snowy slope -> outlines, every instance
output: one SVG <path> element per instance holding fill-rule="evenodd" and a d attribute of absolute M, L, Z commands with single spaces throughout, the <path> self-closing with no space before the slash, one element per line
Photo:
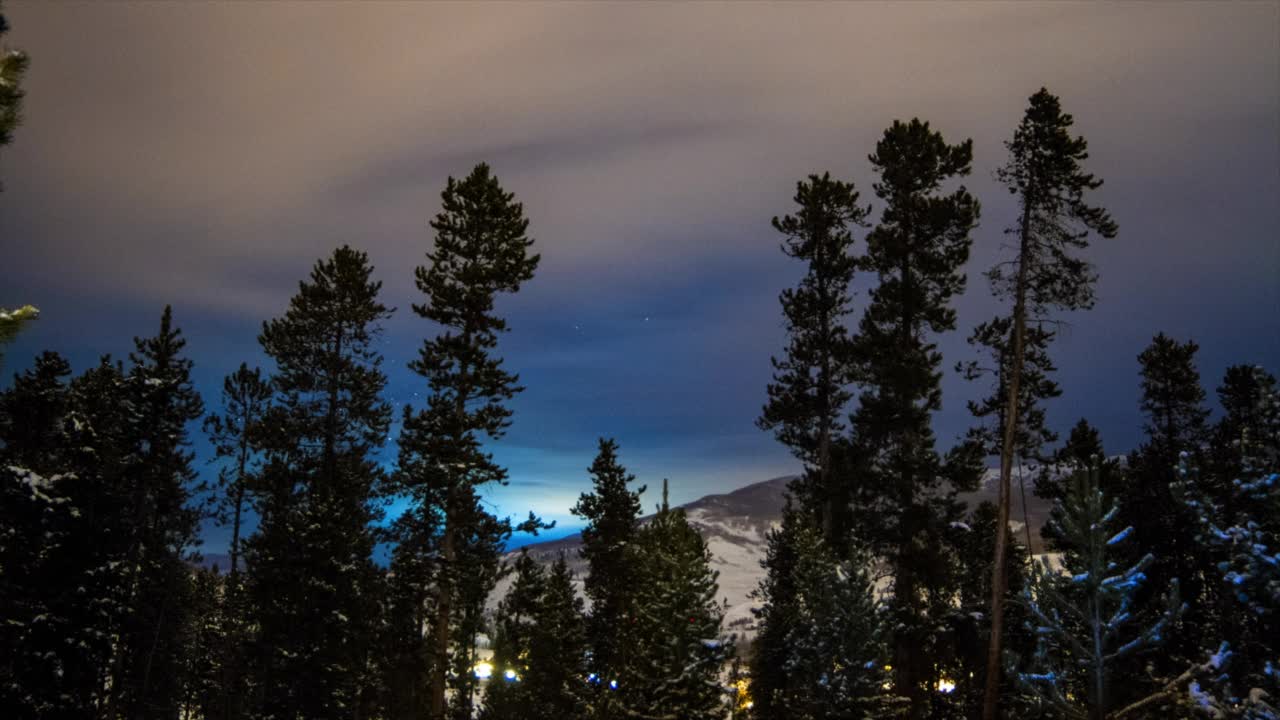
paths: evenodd
<path fill-rule="evenodd" d="M 786 486 L 791 477 L 780 477 L 747 486 L 726 494 L 709 495 L 683 506 L 689 521 L 705 538 L 713 557 L 713 568 L 719 572 L 720 594 L 729 606 L 724 625 L 736 633 L 746 631 L 751 621 L 749 594 L 756 588 L 763 574 L 760 564 L 764 557 L 767 530 L 780 521 Z M 526 546 L 529 554 L 540 561 L 550 564 L 563 553 L 575 573 L 579 588 L 586 570 L 585 563 L 579 556 L 580 536 L 575 534 L 562 539 Z M 504 580 L 497 588 L 491 601 L 492 605 L 506 593 L 510 580 Z M 507 557 L 513 559 L 518 552 Z"/>
<path fill-rule="evenodd" d="M 764 559 L 767 531 L 780 521 L 786 486 L 791 477 L 779 477 L 744 487 L 726 494 L 709 495 L 683 506 L 691 524 L 702 533 L 713 556 L 713 568 L 719 572 L 720 595 L 729 605 L 725 620 L 726 630 L 745 636 L 754 635 L 751 594 L 764 576 L 760 563 Z M 1010 526 L 1024 543 L 1024 516 L 1030 522 L 1033 550 L 1038 554 L 1043 552 L 1039 531 L 1048 516 L 1050 505 L 1032 494 L 1032 474 L 1024 472 L 1027 508 L 1022 506 L 1017 473 L 1014 474 Z M 579 558 L 580 536 L 576 534 L 559 540 L 529 545 L 526 550 L 536 559 L 549 564 L 563 553 L 580 581 L 586 570 L 585 563 Z M 998 470 L 987 470 L 977 491 L 960 495 L 970 507 L 982 501 L 995 501 L 998 494 Z M 499 583 L 491 602 L 491 606 L 506 593 L 510 580 Z"/>

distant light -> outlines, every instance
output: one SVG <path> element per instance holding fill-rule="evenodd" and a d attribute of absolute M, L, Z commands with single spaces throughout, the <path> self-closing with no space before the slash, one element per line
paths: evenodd
<path fill-rule="evenodd" d="M 473 670 L 475 677 L 479 679 L 489 679 L 491 676 L 494 668 L 492 664 L 484 661 L 476 664 Z"/>
<path fill-rule="evenodd" d="M 589 682 L 598 682 L 598 678 L 597 674 L 591 672 L 587 678 Z"/>
<path fill-rule="evenodd" d="M 754 701 L 748 701 L 745 705 L 746 710 L 747 709 L 752 709 L 754 705 Z"/>
<path fill-rule="evenodd" d="M 504 676 L 506 680 L 511 681 L 517 680 L 517 672 L 513 669 L 508 669 L 504 672 Z"/>
<path fill-rule="evenodd" d="M 618 685 L 617 680 L 611 680 L 609 683 L 610 688 L 613 689 L 617 689 Z"/>
<path fill-rule="evenodd" d="M 955 682 L 945 676 L 939 679 L 937 687 L 938 691 L 945 694 L 948 694 L 954 691 L 956 687 Z"/>

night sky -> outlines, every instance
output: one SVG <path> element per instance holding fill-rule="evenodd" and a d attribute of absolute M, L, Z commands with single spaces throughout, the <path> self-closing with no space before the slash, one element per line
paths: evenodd
<path fill-rule="evenodd" d="M 854 182 L 873 203 L 868 153 L 893 119 L 926 118 L 951 141 L 975 140 L 975 172 L 965 181 L 984 204 L 956 332 L 940 339 L 947 375 L 937 434 L 948 445 L 971 423 L 963 402 L 979 393 L 950 369 L 972 355 L 963 338 L 997 310 L 983 279 L 1015 214 L 1012 199 L 992 178 L 1029 95 L 1043 85 L 1059 96 L 1090 144 L 1089 169 L 1107 181 L 1095 197 L 1119 221 L 1120 235 L 1089 250 L 1101 273 L 1096 310 L 1075 316 L 1054 350 L 1065 395 L 1048 408 L 1052 426 L 1064 431 L 1082 415 L 1102 428 L 1109 452 L 1127 451 L 1141 439 L 1136 356 L 1157 331 L 1200 342 L 1199 366 L 1210 394 L 1229 363 L 1280 365 L 1280 3 L 689 5 L 193 4 L 6 4 L 11 44 L 31 54 L 24 125 L 0 158 L 0 306 L 38 305 L 42 318 L 6 350 L 4 385 L 42 349 L 58 350 L 81 371 L 103 353 L 126 356 L 133 336 L 153 334 L 167 302 L 186 334 L 199 388 L 214 406 L 222 377 L 243 361 L 264 362 L 255 340 L 263 320 L 280 314 L 314 262 L 345 242 L 370 252 L 387 304 L 400 308 L 384 332 L 390 399 L 417 404 L 424 385 L 404 367 L 433 327 L 412 314 L 412 268 L 423 261 L 444 182 L 485 160 L 524 204 L 542 261 L 536 279 L 498 305 L 513 327 L 499 349 L 525 384 L 509 435 L 493 448 L 513 482 L 489 494 L 500 513 L 535 511 L 568 527 L 599 435 L 615 436 L 624 462 L 653 488 L 669 476 L 675 503 L 793 472 L 798 464 L 753 422 L 765 398 L 770 359 L 785 343 L 777 297 L 804 269 L 782 255 L 768 219 L 791 210 L 795 181 L 824 170 Z M 207 550 L 220 551 L 222 533 L 210 530 Z"/>

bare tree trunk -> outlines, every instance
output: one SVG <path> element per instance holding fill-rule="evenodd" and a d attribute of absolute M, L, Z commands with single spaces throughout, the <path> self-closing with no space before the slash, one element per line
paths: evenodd
<path fill-rule="evenodd" d="M 1014 313 L 1013 354 L 1010 360 L 1008 382 L 1004 384 L 1008 394 L 1005 411 L 1000 466 L 998 509 L 993 559 L 990 618 L 990 640 L 987 658 L 982 720 L 995 720 L 999 711 L 999 690 L 1001 675 L 1001 661 L 1004 601 L 1007 586 L 1006 563 L 1012 466 L 1015 449 L 1019 414 L 1020 387 L 1024 356 L 1026 306 L 1025 302 L 1027 275 L 1029 234 L 1032 200 L 1027 196 L 1023 207 Z M 999 372 L 1005 373 L 1005 363 L 1001 357 Z"/>

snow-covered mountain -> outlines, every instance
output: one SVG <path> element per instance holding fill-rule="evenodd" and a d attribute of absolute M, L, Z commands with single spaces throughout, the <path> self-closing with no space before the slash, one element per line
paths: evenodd
<path fill-rule="evenodd" d="M 749 485 L 725 494 L 709 495 L 683 506 L 689 521 L 705 538 L 711 551 L 713 568 L 719 572 L 720 594 L 728 605 L 725 621 L 726 630 L 744 635 L 754 634 L 751 595 L 765 574 L 760 564 L 765 555 L 767 531 L 780 521 L 786 487 L 792 477 L 784 476 Z M 1033 552 L 1043 553 L 1039 530 L 1047 519 L 1051 505 L 1033 495 L 1031 473 L 1024 473 L 1027 507 L 1023 507 L 1017 471 L 1014 473 L 1010 525 L 1021 541 L 1026 542 L 1024 519 L 1030 526 Z M 586 571 L 585 562 L 579 557 L 580 535 L 574 534 L 561 539 L 528 545 L 525 550 L 536 559 L 549 565 L 563 553 L 580 582 Z M 960 495 L 971 507 L 983 501 L 995 501 L 998 495 L 998 469 L 987 470 L 978 491 Z M 505 594 L 510 580 L 499 583 L 492 600 L 493 604 Z"/>
<path fill-rule="evenodd" d="M 703 535 L 713 556 L 713 568 L 719 572 L 720 593 L 729 606 L 724 627 L 737 632 L 747 631 L 752 621 L 750 595 L 764 575 L 760 564 L 764 557 L 767 531 L 780 521 L 786 487 L 792 477 L 784 476 L 749 485 L 726 494 L 708 495 L 682 506 L 690 523 Z M 537 560 L 550 564 L 563 553 L 576 576 L 579 587 L 586 572 L 585 562 L 579 557 L 580 535 L 576 533 L 561 539 L 528 545 L 524 550 Z M 495 590 L 493 602 L 505 595 L 510 581 L 505 579 Z M 508 559 L 514 558 L 518 551 L 510 554 Z"/>

